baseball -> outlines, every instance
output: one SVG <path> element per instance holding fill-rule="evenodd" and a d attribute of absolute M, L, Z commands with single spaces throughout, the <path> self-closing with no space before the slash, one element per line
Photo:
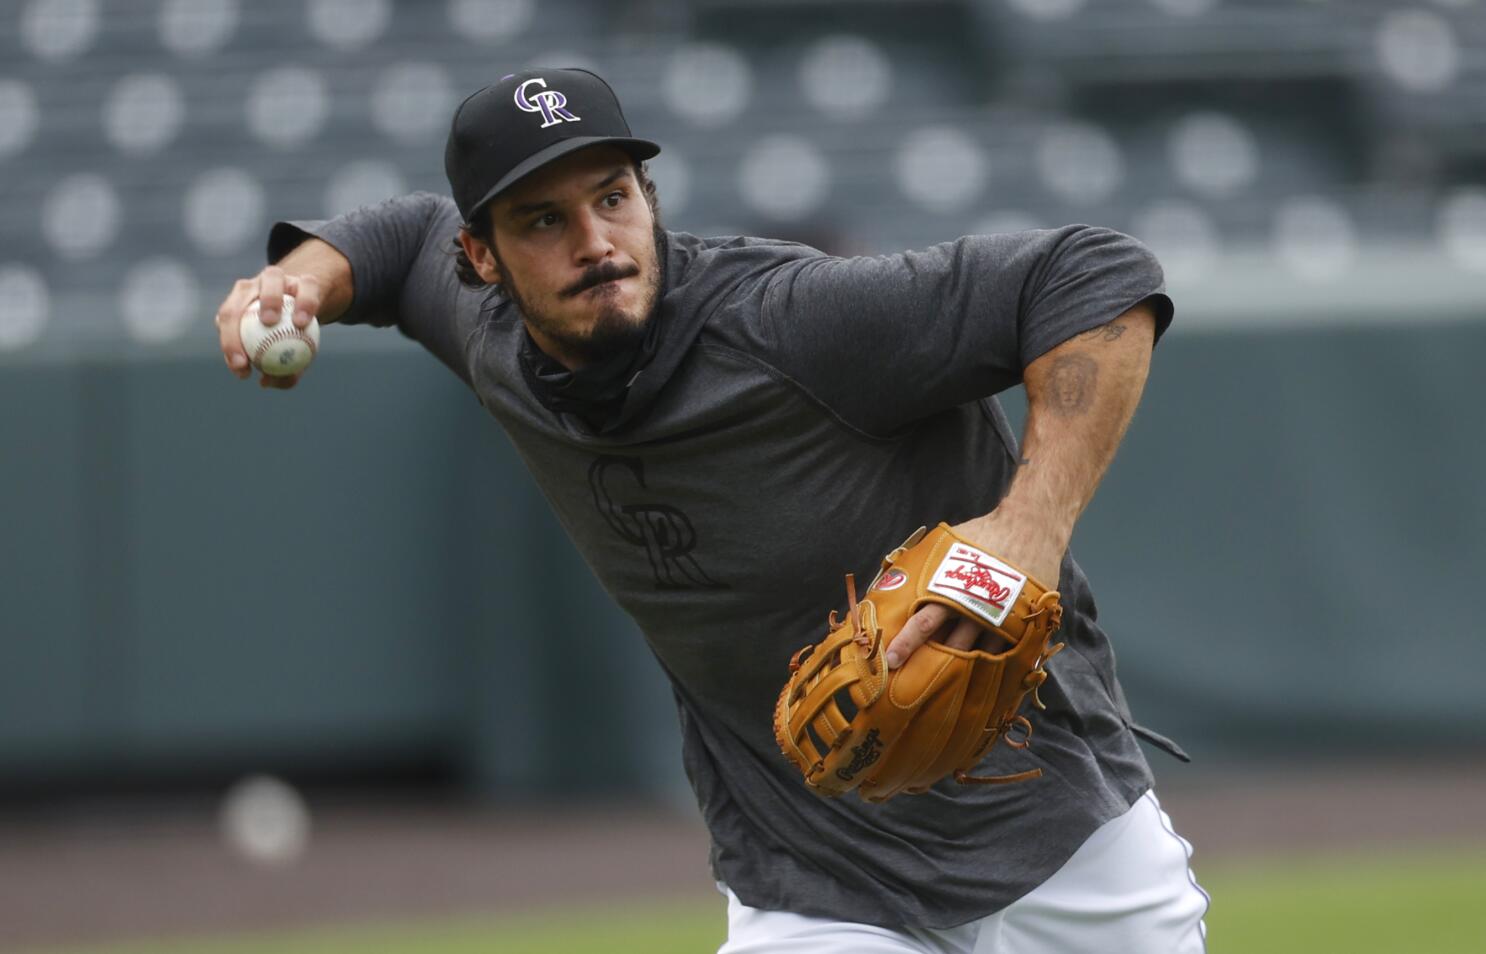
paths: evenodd
<path fill-rule="evenodd" d="M 320 338 L 320 328 L 317 320 L 312 317 L 308 326 L 301 330 L 293 324 L 294 300 L 292 296 L 284 295 L 280 321 L 272 326 L 264 326 L 259 319 L 259 302 L 255 301 L 247 308 L 240 322 L 240 335 L 244 349 L 253 365 L 265 374 L 272 376 L 289 376 L 299 373 L 311 363 L 318 349 Z"/>

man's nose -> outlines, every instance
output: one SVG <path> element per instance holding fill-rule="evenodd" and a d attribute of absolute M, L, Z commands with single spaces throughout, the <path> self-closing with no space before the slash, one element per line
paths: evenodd
<path fill-rule="evenodd" d="M 595 264 L 612 255 L 614 247 L 609 238 L 606 224 L 590 210 L 585 210 L 573 218 L 574 257 L 576 264 L 585 266 Z"/>

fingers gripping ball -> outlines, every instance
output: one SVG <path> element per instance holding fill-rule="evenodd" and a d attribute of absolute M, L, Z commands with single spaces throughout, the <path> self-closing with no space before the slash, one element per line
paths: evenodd
<path fill-rule="evenodd" d="M 1029 780 L 1042 774 L 1038 767 L 1002 777 L 970 774 L 999 740 L 1016 749 L 1027 748 L 1033 723 L 1019 711 L 1028 694 L 1040 709 L 1036 691 L 1047 676 L 1044 666 L 1064 644 L 1049 645 L 1061 621 L 1060 595 L 1005 562 L 959 538 L 946 524 L 931 531 L 922 528 L 883 560 L 881 570 L 860 602 L 848 574 L 848 613 L 843 621 L 832 610 L 825 639 L 796 653 L 774 714 L 775 736 L 782 750 L 815 792 L 831 797 L 855 790 L 866 801 L 881 802 L 901 793 L 919 793 L 950 774 L 961 784 L 990 784 Z M 996 651 L 963 651 L 935 641 L 920 646 L 899 669 L 886 668 L 885 646 L 915 612 L 930 602 L 943 605 L 996 635 Z"/>
<path fill-rule="evenodd" d="M 305 328 L 299 329 L 291 319 L 294 312 L 294 297 L 284 295 L 280 320 L 270 327 L 261 323 L 259 302 L 255 301 L 247 308 L 240 322 L 240 335 L 244 349 L 253 365 L 266 375 L 287 377 L 301 372 L 310 364 L 318 350 L 320 339 L 319 322 L 313 317 Z"/>

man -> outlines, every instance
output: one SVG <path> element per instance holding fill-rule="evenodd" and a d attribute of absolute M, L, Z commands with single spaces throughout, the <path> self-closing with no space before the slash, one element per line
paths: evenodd
<path fill-rule="evenodd" d="M 285 290 L 298 300 L 294 319 L 395 325 L 449 365 L 504 427 L 602 584 L 637 622 L 676 689 L 686 768 L 712 837 L 712 867 L 730 902 L 727 953 L 802 951 L 1201 951 L 1205 898 L 1187 870 L 1188 849 L 1159 809 L 1084 574 L 1066 553 L 1069 539 L 1137 405 L 1154 343 L 1172 319 L 1158 264 L 1136 241 L 1093 227 L 967 238 L 919 252 L 839 260 L 802 245 L 748 238 L 706 239 L 662 230 L 644 164 L 660 147 L 632 136 L 608 84 L 585 70 L 519 72 L 467 98 L 455 113 L 445 155 L 454 199 L 411 195 L 325 224 L 277 225 L 269 243 L 275 265 L 234 287 L 218 314 L 224 358 L 241 378 L 251 373 L 236 333 L 237 316 L 259 297 L 268 322 Z M 916 528 L 944 520 L 970 541 L 1062 591 L 1066 650 L 1051 665 L 1033 747 L 995 750 L 980 767 L 994 776 L 1040 766 L 1041 779 L 1005 787 L 961 788 L 952 781 L 879 805 L 813 796 L 775 747 L 770 716 L 792 652 L 819 637 L 846 570 L 868 579 L 883 555 Z M 967 649 L 980 632 L 938 606 L 919 611 L 889 645 L 894 667 L 931 638 Z M 994 393 L 1025 382 L 1030 410 L 1021 457 Z"/>

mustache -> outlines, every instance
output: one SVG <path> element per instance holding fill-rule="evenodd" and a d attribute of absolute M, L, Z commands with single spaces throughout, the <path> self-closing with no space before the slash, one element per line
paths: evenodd
<path fill-rule="evenodd" d="M 625 268 L 611 262 L 605 262 L 587 268 L 579 280 L 566 288 L 560 293 L 562 297 L 574 297 L 604 283 L 640 275 L 640 269 L 634 265 Z"/>

